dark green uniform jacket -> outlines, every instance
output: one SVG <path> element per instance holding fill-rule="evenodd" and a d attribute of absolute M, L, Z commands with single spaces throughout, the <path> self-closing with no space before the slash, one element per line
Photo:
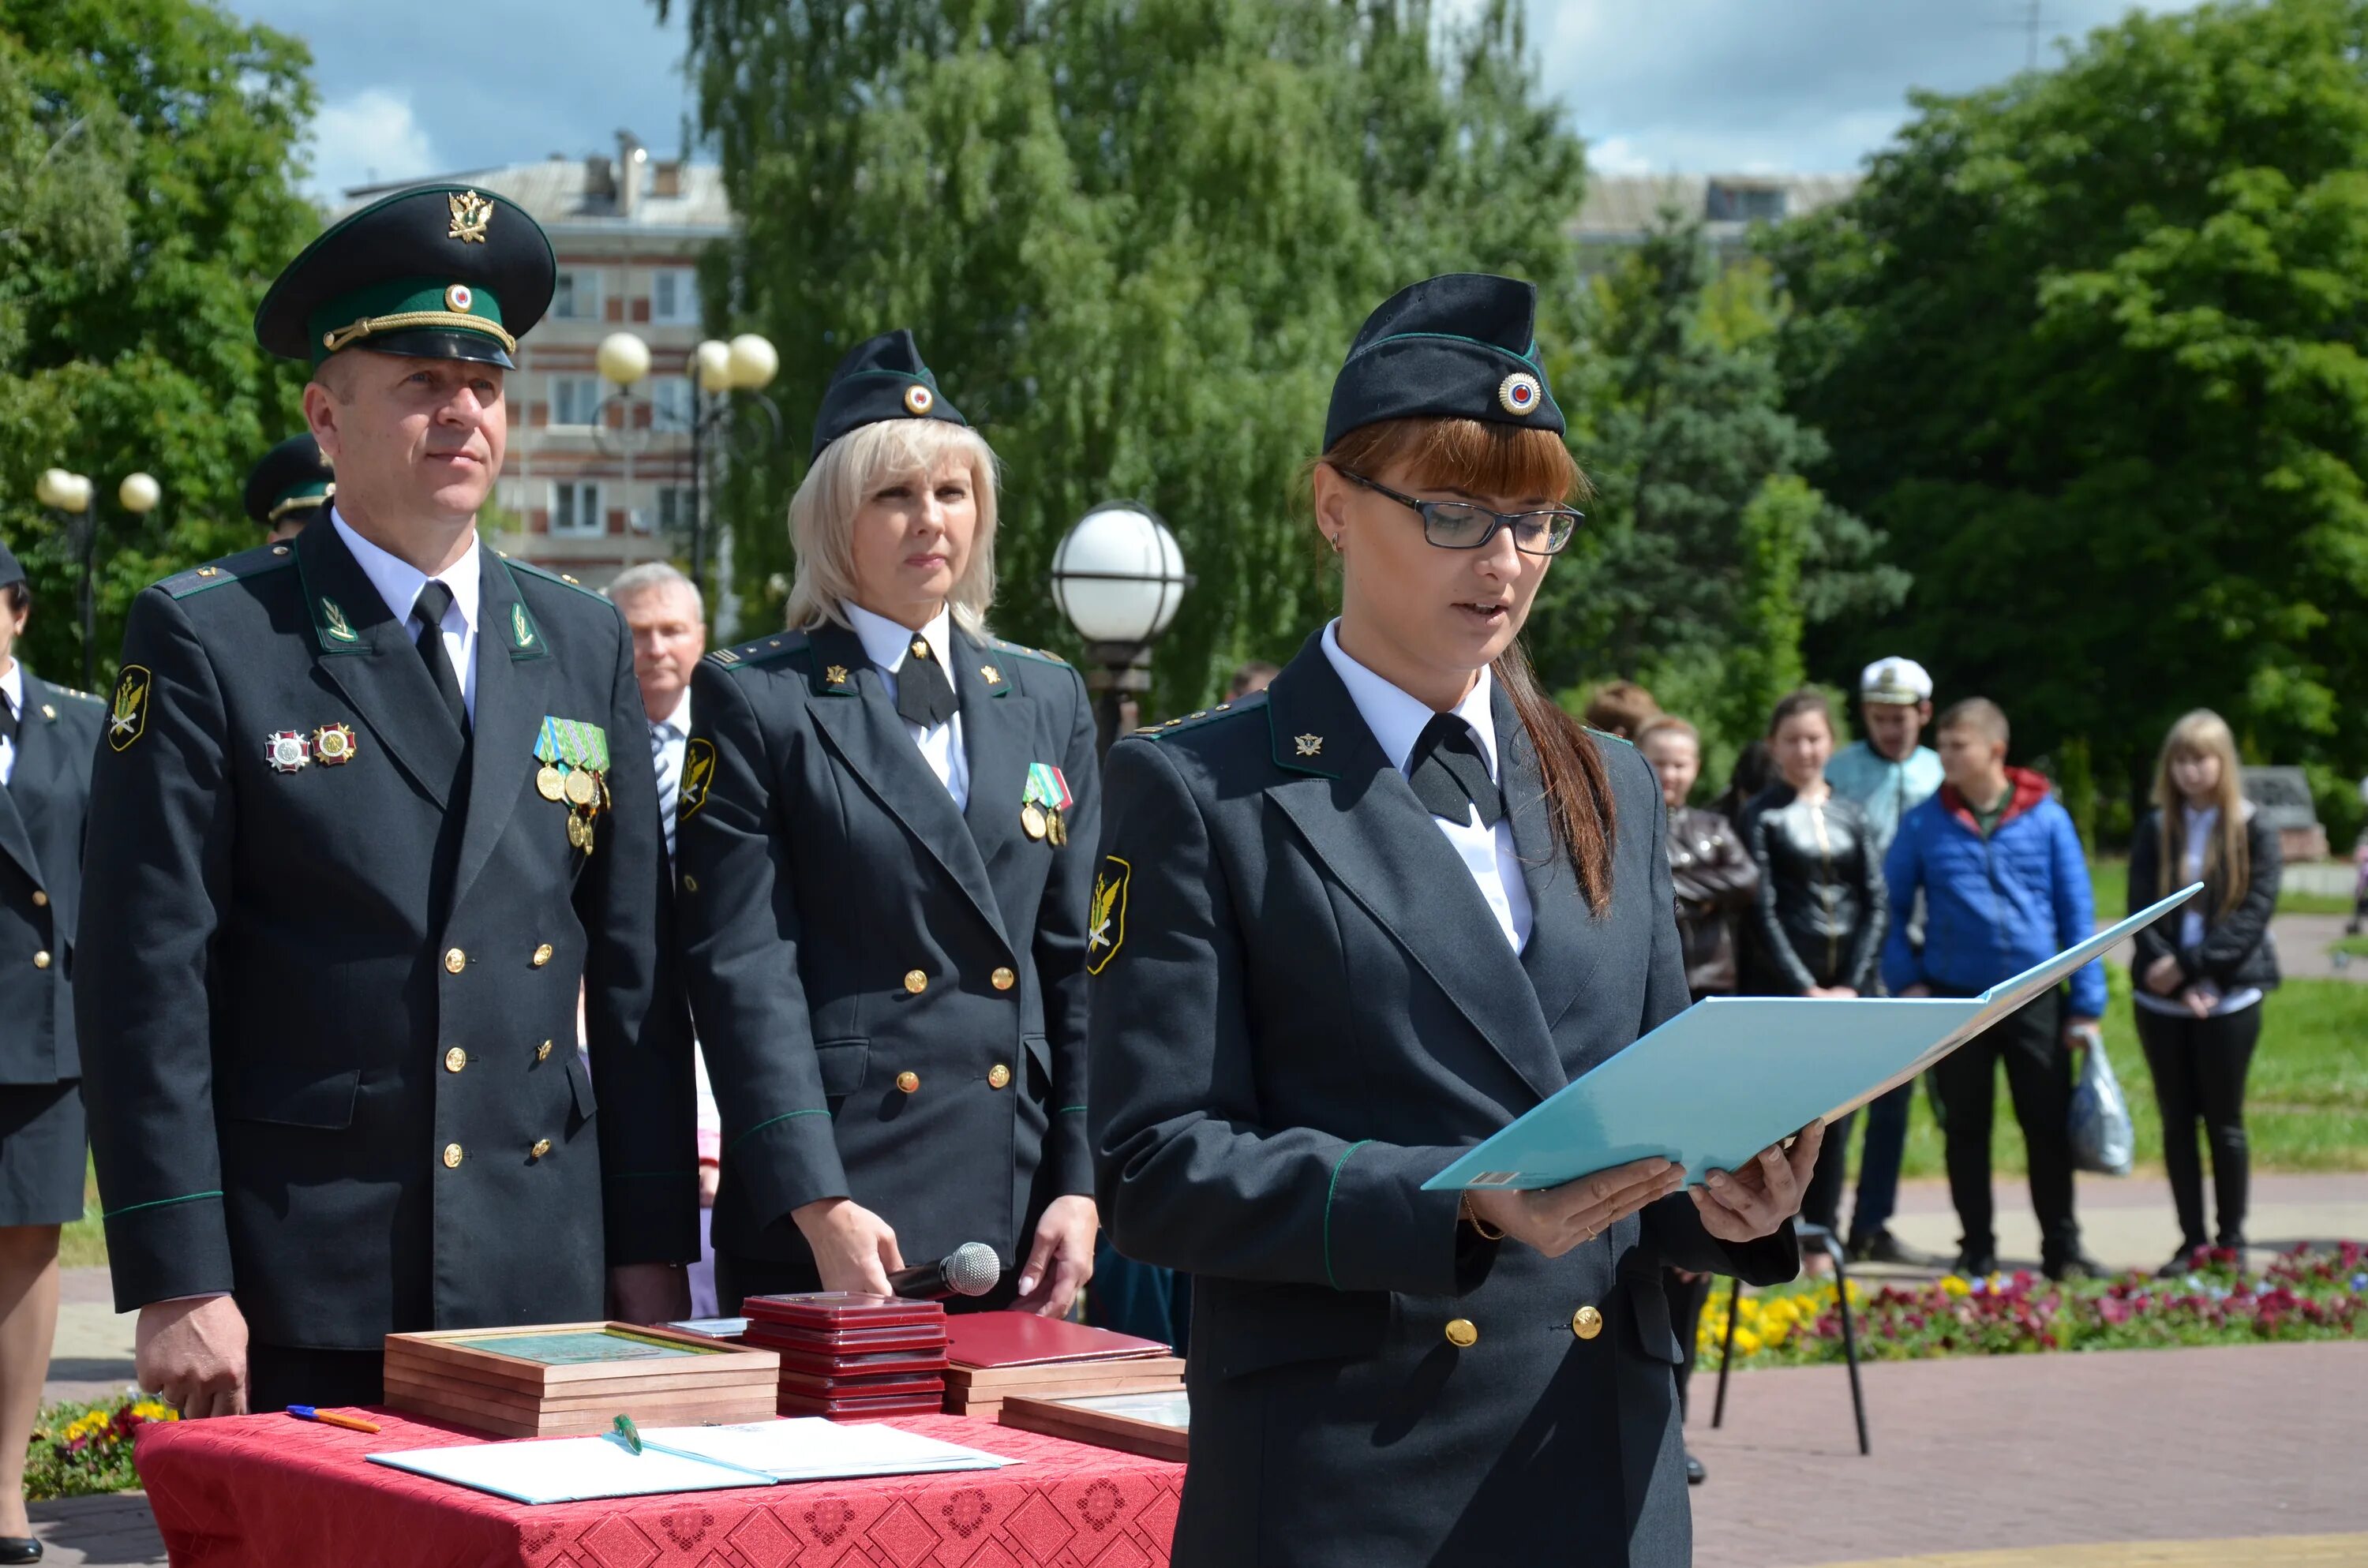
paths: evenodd
<path fill-rule="evenodd" d="M 1688 1005 L 1656 781 L 1632 747 L 1600 739 L 1618 811 L 1613 897 L 1594 918 L 1550 837 L 1537 761 L 1501 687 L 1495 700 L 1501 778 L 1532 908 L 1532 933 L 1517 956 L 1454 850 L 1378 744 L 1313 639 L 1265 695 L 1116 745 L 1110 756 L 1092 1016 L 1095 1144 L 1105 1223 L 1126 1256 L 1193 1273 L 1191 1463 L 1175 1548 L 1179 1565 L 1685 1564 L 1691 1547 L 1671 1368 L 1680 1356 L 1658 1279 L 1668 1264 L 1772 1282 L 1798 1270 L 1792 1232 L 1740 1248 L 1712 1240 L 1681 1193 L 1555 1260 L 1458 1224 L 1459 1194 L 1418 1190 L 1455 1156 Z"/>
<path fill-rule="evenodd" d="M 830 624 L 713 653 L 698 667 L 677 844 L 686 979 L 724 1126 L 713 1233 L 719 1252 L 791 1267 L 750 1272 L 785 1284 L 812 1279 L 813 1262 L 790 1211 L 824 1197 L 848 1196 L 894 1226 L 906 1263 L 932 1262 L 967 1241 L 990 1244 L 1014 1269 L 1046 1202 L 1092 1187 L 1085 1137 L 1085 904 L 1099 824 L 1092 711 L 1077 673 L 1053 657 L 955 630 L 951 664 L 969 767 L 968 809 L 960 812 L 916 744 L 855 632 Z M 1059 768 L 1073 794 L 1065 848 L 1022 829 L 1030 767 Z"/>
<path fill-rule="evenodd" d="M 312 527 L 288 545 L 267 546 L 165 581 L 135 601 L 94 783 L 85 926 L 76 989 L 89 1111 L 119 1309 L 207 1291 L 233 1290 L 257 1344 L 376 1349 L 386 1332 L 598 1318 L 607 1267 L 695 1256 L 697 1201 L 688 1025 L 666 956 L 668 907 L 655 791 L 627 629 L 614 606 L 558 578 L 481 550 L 475 719 L 464 744 L 418 653 L 333 527 Z M 612 764 L 590 854 L 570 846 L 567 807 L 538 793 L 536 744 L 546 715 L 605 728 Z M 290 772 L 272 766 L 273 738 L 287 731 L 311 741 L 314 760 Z M 578 980 L 586 984 L 590 1074 L 575 1050 Z M 338 724 L 350 733 L 347 760 L 318 736 Z"/>
<path fill-rule="evenodd" d="M 49 1085 L 75 1079 L 81 1073 L 70 986 L 75 953 L 76 923 L 82 904 L 82 858 L 92 767 L 104 708 L 96 699 L 47 683 L 23 670 L 23 706 L 11 781 L 0 792 L 0 1085 Z"/>

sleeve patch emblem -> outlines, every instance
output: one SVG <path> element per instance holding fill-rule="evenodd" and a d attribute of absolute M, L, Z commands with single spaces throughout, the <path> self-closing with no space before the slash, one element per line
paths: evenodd
<path fill-rule="evenodd" d="M 686 749 L 677 814 L 677 823 L 695 814 L 705 802 L 715 769 L 716 756 L 712 743 L 704 737 L 691 739 Z"/>
<path fill-rule="evenodd" d="M 1127 894 L 1133 870 L 1129 861 L 1110 855 L 1097 877 L 1090 900 L 1087 973 L 1098 976 L 1116 955 L 1124 940 Z"/>
<path fill-rule="evenodd" d="M 123 667 L 115 694 L 108 732 L 108 744 L 115 752 L 123 752 L 143 734 L 154 675 L 145 665 L 130 665 Z"/>

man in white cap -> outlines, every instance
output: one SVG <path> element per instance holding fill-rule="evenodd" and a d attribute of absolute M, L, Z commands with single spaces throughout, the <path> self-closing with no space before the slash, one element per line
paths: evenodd
<path fill-rule="evenodd" d="M 1885 855 L 1906 812 L 1939 790 L 1943 773 L 1937 752 L 1919 744 L 1920 732 L 1931 721 L 1933 683 L 1927 670 L 1915 660 L 1894 656 L 1867 665 L 1861 680 L 1861 713 L 1866 737 L 1831 757 L 1826 779 L 1837 794 L 1855 801 L 1865 815 L 1872 854 Z M 1852 1259 L 1936 1267 L 1948 1260 L 1905 1245 L 1886 1229 L 1894 1210 L 1914 1084 L 1911 1079 L 1871 1103 L 1847 1245 Z M 1911 936 L 1920 935 L 1920 910 L 1899 910 L 1898 916 L 1910 921 Z"/>

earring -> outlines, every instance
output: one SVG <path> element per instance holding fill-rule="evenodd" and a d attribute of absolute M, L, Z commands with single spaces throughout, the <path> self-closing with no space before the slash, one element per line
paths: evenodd
<path fill-rule="evenodd" d="M 1338 535 L 1326 535 L 1327 540 L 1333 553 L 1337 555 L 1341 552 L 1341 543 Z"/>

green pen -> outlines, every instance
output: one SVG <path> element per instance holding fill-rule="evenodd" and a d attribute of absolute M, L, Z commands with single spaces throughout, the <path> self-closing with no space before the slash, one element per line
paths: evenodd
<path fill-rule="evenodd" d="M 625 1443 L 632 1453 L 638 1455 L 643 1451 L 643 1444 L 635 1424 L 630 1416 L 620 1413 L 614 1419 L 611 1431 Z"/>

